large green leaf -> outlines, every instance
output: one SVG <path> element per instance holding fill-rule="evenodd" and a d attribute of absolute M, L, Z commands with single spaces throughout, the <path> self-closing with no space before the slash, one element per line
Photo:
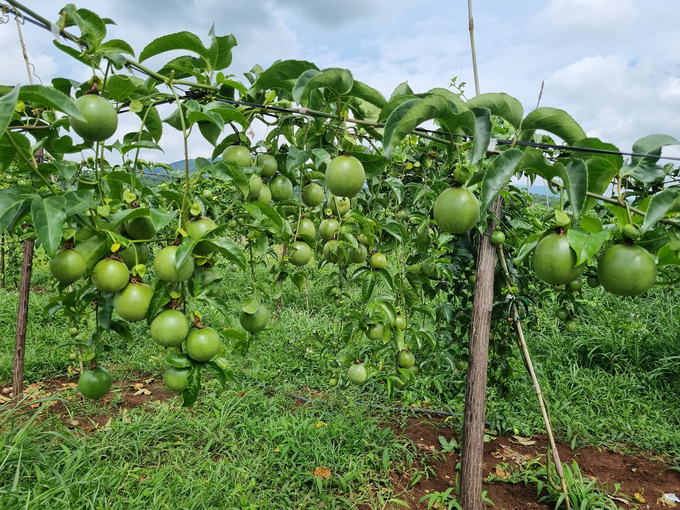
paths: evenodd
<path fill-rule="evenodd" d="M 308 80 L 300 94 L 295 99 L 300 105 L 309 107 L 311 94 L 316 90 L 323 89 L 326 96 L 329 100 L 334 101 L 348 94 L 352 89 L 354 82 L 351 72 L 345 69 L 333 68 L 320 73 Z"/>
<path fill-rule="evenodd" d="M 19 152 L 23 154 L 26 159 L 32 158 L 31 144 L 30 140 L 24 135 L 20 133 L 12 131 L 6 131 L 0 139 L 0 172 L 7 171 L 16 157 L 16 163 L 22 171 L 29 172 L 32 170 L 22 157 L 20 157 L 14 147 L 14 144 L 19 150 Z M 13 146 L 10 142 L 10 138 L 13 143 Z"/>
<path fill-rule="evenodd" d="M 475 117 L 475 127 L 471 159 L 470 164 L 474 165 L 480 161 L 485 157 L 490 142 L 492 129 L 491 114 L 487 108 L 476 107 L 471 110 Z"/>
<path fill-rule="evenodd" d="M 16 185 L 0 191 L 0 232 L 6 231 L 12 222 L 16 215 L 22 207 L 26 199 Z"/>
<path fill-rule="evenodd" d="M 126 100 L 138 87 L 139 85 L 134 77 L 115 75 L 108 77 L 106 82 L 105 91 L 108 97 L 118 102 Z"/>
<path fill-rule="evenodd" d="M 566 179 L 565 183 L 573 214 L 572 218 L 575 220 L 581 213 L 584 207 L 587 194 L 588 176 L 588 171 L 584 162 L 576 159 L 571 159 L 564 167 Z"/>
<path fill-rule="evenodd" d="M 481 210 L 486 210 L 500 192 L 510 181 L 514 174 L 523 155 L 521 150 L 514 148 L 501 153 L 486 171 L 482 182 L 481 199 Z"/>
<path fill-rule="evenodd" d="M 22 101 L 30 103 L 33 105 L 39 104 L 52 108 L 67 114 L 71 117 L 84 122 L 85 120 L 80 111 L 71 98 L 54 88 L 41 85 L 26 85 L 21 87 L 18 99 Z"/>
<path fill-rule="evenodd" d="M 265 71 L 261 73 L 249 91 L 249 94 L 253 95 L 262 90 L 282 89 L 291 92 L 299 76 L 304 72 L 310 69 L 318 70 L 315 64 L 305 61 L 291 60 L 287 60 L 274 64 Z"/>
<path fill-rule="evenodd" d="M 675 201 L 680 195 L 680 188 L 675 187 L 669 188 L 653 195 L 650 200 L 641 229 L 644 232 L 653 227 L 655 223 L 667 213 Z"/>
<path fill-rule="evenodd" d="M 0 98 L 0 137 L 2 137 L 8 126 L 12 118 L 18 98 L 20 88 L 18 84 L 7 94 L 1 97 Z"/>
<path fill-rule="evenodd" d="M 152 137 L 154 141 L 158 143 L 162 136 L 163 130 L 162 121 L 156 107 L 154 106 L 149 106 L 142 111 L 136 113 L 144 122 L 144 126 Z"/>
<path fill-rule="evenodd" d="M 590 234 L 579 228 L 570 228 L 567 233 L 567 239 L 572 249 L 576 252 L 577 256 L 576 266 L 588 261 L 600 248 L 609 238 L 612 231 L 609 229 L 604 229 L 595 234 Z"/>
<path fill-rule="evenodd" d="M 180 32 L 163 36 L 156 39 L 147 45 L 140 54 L 139 59 L 140 63 L 158 54 L 174 50 L 188 50 L 200 56 L 207 62 L 209 58 L 209 50 L 203 44 L 199 37 L 192 33 L 185 31 Z"/>
<path fill-rule="evenodd" d="M 207 113 L 210 112 L 217 114 L 222 118 L 224 122 L 236 122 L 243 127 L 247 127 L 249 123 L 245 116 L 242 113 L 242 112 L 231 105 L 220 101 L 215 101 L 203 106 L 203 111 Z"/>
<path fill-rule="evenodd" d="M 391 157 L 392 151 L 396 149 L 400 142 L 418 126 L 428 120 L 443 118 L 446 119 L 458 112 L 453 110 L 455 106 L 452 102 L 442 96 L 437 94 L 433 94 L 422 99 L 411 99 L 403 103 L 392 112 L 386 122 L 385 127 L 383 145 L 385 152 L 385 157 L 389 160 Z"/>
<path fill-rule="evenodd" d="M 232 61 L 232 50 L 237 44 L 235 37 L 233 35 L 221 36 L 214 36 L 214 24 L 209 34 L 212 38 L 212 42 L 207 55 L 212 70 L 221 70 L 230 66 Z"/>
<path fill-rule="evenodd" d="M 362 164 L 367 179 L 380 175 L 386 168 L 389 162 L 386 158 L 380 155 L 360 152 L 355 152 L 351 155 L 359 160 Z"/>
<path fill-rule="evenodd" d="M 354 80 L 352 87 L 348 95 L 352 97 L 359 98 L 379 108 L 383 108 L 387 103 L 383 95 L 375 89 L 359 81 Z"/>
<path fill-rule="evenodd" d="M 488 93 L 481 94 L 467 101 L 468 108 L 481 107 L 486 108 L 490 110 L 491 114 L 502 118 L 511 124 L 518 131 L 522 122 L 523 112 L 523 108 L 520 102 L 515 98 L 504 93 Z"/>
<path fill-rule="evenodd" d="M 402 95 L 390 100 L 386 105 L 382 108 L 378 117 L 378 122 L 385 123 L 394 110 L 398 108 L 402 104 L 408 101 L 420 99 L 420 96 L 412 95 Z"/>
<path fill-rule="evenodd" d="M 390 102 L 399 97 L 404 96 L 410 96 L 414 94 L 407 82 L 402 82 L 395 88 L 391 95 L 389 99 Z"/>
<path fill-rule="evenodd" d="M 618 173 L 623 164 L 623 157 L 619 154 L 606 154 L 595 152 L 589 152 L 573 151 L 571 155 L 575 158 L 584 160 L 588 170 L 588 191 L 599 195 L 603 194 L 608 187 L 611 181 Z M 611 144 L 605 143 L 596 138 L 585 138 L 574 143 L 573 146 L 618 152 L 618 148 Z M 584 208 L 584 212 L 591 209 L 598 201 L 593 198 L 588 198 Z"/>
<path fill-rule="evenodd" d="M 526 116 L 521 123 L 521 130 L 524 132 L 528 131 L 543 130 L 555 135 L 562 139 L 568 144 L 572 144 L 579 140 L 586 138 L 585 132 L 568 113 L 562 110 L 547 107 L 543 107 L 533 111 Z"/>
<path fill-rule="evenodd" d="M 666 172 L 662 167 L 656 166 L 664 146 L 679 145 L 680 142 L 671 136 L 655 134 L 656 135 L 649 135 L 638 140 L 633 145 L 632 152 L 636 154 L 640 154 L 645 156 L 632 156 L 630 164 L 624 166 L 621 170 L 622 176 L 630 176 L 643 182 L 647 183 L 663 179 Z"/>
<path fill-rule="evenodd" d="M 49 256 L 54 257 L 61 244 L 64 226 L 63 225 L 67 216 L 65 211 L 66 205 L 66 199 L 62 196 L 51 196 L 44 198 L 38 198 L 34 199 L 31 205 L 31 212 L 35 230 L 42 245 Z"/>
<path fill-rule="evenodd" d="M 210 240 L 210 242 L 217 247 L 217 251 L 231 261 L 235 263 L 238 267 L 244 271 L 247 271 L 248 265 L 245 254 L 241 246 L 229 238 L 221 236 Z"/>

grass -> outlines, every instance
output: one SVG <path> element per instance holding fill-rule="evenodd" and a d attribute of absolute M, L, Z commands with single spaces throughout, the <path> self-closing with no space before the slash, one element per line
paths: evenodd
<path fill-rule="evenodd" d="M 326 287 L 331 281 L 330 270 L 312 268 L 309 287 L 310 314 L 304 296 L 290 282 L 284 283 L 281 315 L 242 358 L 225 352 L 223 357 L 236 376 L 223 393 L 214 381 L 207 382 L 194 409 L 181 409 L 178 400 L 130 411 L 125 420 L 115 419 L 110 430 L 81 436 L 53 419 L 37 423 L 28 409 L 23 415 L 5 414 L 0 416 L 0 508 L 165 508 L 182 509 L 239 508 L 354 508 L 363 503 L 370 508 L 384 508 L 387 501 L 397 497 L 390 476 L 416 460 L 408 444 L 380 422 L 375 411 L 357 403 L 364 402 L 388 405 L 383 387 L 371 381 L 361 387 L 329 388 L 328 380 L 347 371 L 334 334 L 345 311 L 359 307 L 358 289 L 352 288 L 342 310 L 326 299 Z M 536 325 L 528 331 L 528 341 L 541 385 L 546 393 L 558 438 L 578 445 L 587 443 L 652 451 L 680 459 L 680 387 L 678 290 L 659 287 L 638 300 L 615 298 L 598 289 L 585 288 L 582 296 L 578 332 L 568 334 L 552 312 L 559 305 L 548 298 L 538 313 Z M 67 322 L 58 315 L 46 320 L 41 310 L 52 294 L 42 291 L 31 296 L 26 356 L 26 381 L 30 383 L 67 373 L 67 350 L 56 347 L 70 339 Z M 515 399 L 507 403 L 490 387 L 486 417 L 496 431 L 514 430 L 526 434 L 544 430 L 531 385 L 518 357 L 513 357 Z M 150 340 L 146 326 L 134 323 L 131 345 L 114 336 L 103 360 L 118 381 L 142 373 L 159 378 L 165 366 L 163 352 Z M 434 375 L 423 370 L 416 384 L 397 393 L 398 403 L 462 412 L 464 398 L 460 382 L 436 389 Z M 0 292 L 0 386 L 10 383 L 17 298 L 15 292 Z M 228 318 L 211 309 L 202 309 L 204 322 L 219 330 L 236 327 L 245 276 L 225 270 L 223 298 L 233 312 Z M 325 402 L 314 406 L 294 407 L 289 393 L 308 395 L 314 388 L 326 392 Z M 100 403 L 68 402 L 72 412 L 95 413 Z M 44 281 L 46 269 L 41 261 L 35 269 L 36 281 Z M 328 468 L 332 476 L 328 480 L 312 474 L 316 468 Z"/>

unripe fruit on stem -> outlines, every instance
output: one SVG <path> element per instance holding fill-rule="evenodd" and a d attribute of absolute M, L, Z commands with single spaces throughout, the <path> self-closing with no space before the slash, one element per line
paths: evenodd
<path fill-rule="evenodd" d="M 128 284 L 129 278 L 129 273 L 125 264 L 116 260 L 111 259 L 109 260 L 102 260 L 97 263 L 94 268 L 91 275 L 92 282 L 95 287 L 103 292 L 111 293 L 120 291 Z"/>
<path fill-rule="evenodd" d="M 185 349 L 188 356 L 196 361 L 202 362 L 209 361 L 219 352 L 221 345 L 220 335 L 213 328 L 207 327 L 203 327 L 205 328 L 192 330 L 187 337 L 185 344 Z"/>
<path fill-rule="evenodd" d="M 577 256 L 574 250 L 570 246 L 565 235 L 559 235 L 556 233 L 550 233 L 541 239 L 537 244 L 534 250 L 532 262 L 533 269 L 538 277 L 549 284 L 558 285 L 565 285 L 573 281 L 579 277 L 585 268 L 585 263 L 575 267 L 577 260 Z"/>
<path fill-rule="evenodd" d="M 269 188 L 263 183 L 260 191 L 253 201 L 263 203 L 269 205 L 271 204 L 272 198 L 271 192 Z"/>
<path fill-rule="evenodd" d="M 262 177 L 271 177 L 277 172 L 278 166 L 276 159 L 272 155 L 268 154 L 260 154 L 257 159 L 257 165 L 262 167 L 261 174 Z"/>
<path fill-rule="evenodd" d="M 609 248 L 603 253 L 598 262 L 598 278 L 601 285 L 607 292 L 621 296 L 633 296 L 641 294 L 650 289 L 655 283 L 657 274 L 656 265 L 652 256 L 641 246 L 619 244 Z"/>
<path fill-rule="evenodd" d="M 199 218 L 199 219 L 187 221 L 185 225 L 185 231 L 192 239 L 197 240 L 199 239 L 208 232 L 218 227 L 212 219 L 206 218 Z M 207 256 L 214 252 L 216 248 L 208 242 L 204 241 L 199 241 L 194 248 L 193 253 L 197 255 Z"/>
<path fill-rule="evenodd" d="M 265 305 L 262 303 L 254 314 L 249 314 L 243 311 L 240 312 L 239 319 L 241 326 L 247 331 L 251 333 L 256 333 L 265 329 L 269 320 L 269 311 Z"/>
<path fill-rule="evenodd" d="M 255 201 L 262 189 L 263 185 L 262 179 L 259 176 L 253 175 L 248 182 L 249 189 L 248 198 L 251 201 Z"/>
<path fill-rule="evenodd" d="M 312 255 L 312 251 L 309 245 L 302 241 L 296 241 L 293 245 L 295 250 L 290 257 L 291 263 L 297 266 L 303 266 L 307 264 L 311 259 Z"/>
<path fill-rule="evenodd" d="M 117 130 L 118 122 L 117 114 L 114 108 L 106 99 L 101 96 L 91 94 L 87 94 L 76 99 L 75 104 L 83 115 L 86 121 L 80 121 L 70 116 L 70 124 L 74 131 L 85 140 L 90 141 L 104 141 L 111 137 Z"/>
<path fill-rule="evenodd" d="M 297 231 L 300 236 L 304 235 L 309 237 L 314 238 L 316 234 L 316 228 L 314 224 L 310 219 L 306 218 L 302 218 L 298 221 L 293 221 L 291 225 L 293 232 Z"/>
<path fill-rule="evenodd" d="M 146 240 L 153 239 L 156 233 L 151 218 L 147 216 L 141 216 L 132 219 L 124 223 L 125 230 L 129 238 L 135 240 Z"/>
<path fill-rule="evenodd" d="M 182 312 L 175 310 L 165 310 L 155 317 L 150 326 L 151 337 L 154 342 L 163 347 L 177 347 L 184 341 L 189 332 L 189 323 L 187 318 Z"/>
<path fill-rule="evenodd" d="M 478 223 L 480 215 L 480 207 L 477 199 L 469 190 L 462 188 L 449 188 L 440 194 L 437 199 L 434 206 L 434 220 L 441 229 L 452 234 L 462 234 L 468 232 Z"/>
<path fill-rule="evenodd" d="M 97 367 L 93 369 L 84 371 L 79 377 L 78 386 L 79 391 L 88 399 L 98 399 L 104 396 L 111 389 L 112 383 L 112 376 L 104 367 Z"/>
<path fill-rule="evenodd" d="M 349 368 L 348 373 L 348 378 L 352 383 L 357 385 L 362 384 L 366 381 L 367 375 L 366 369 L 364 365 L 360 364 L 354 364 Z"/>
<path fill-rule="evenodd" d="M 321 204 L 324 198 L 324 192 L 322 186 L 316 183 L 311 182 L 303 187 L 302 194 L 302 200 L 305 205 L 309 207 L 315 207 Z"/>
<path fill-rule="evenodd" d="M 381 339 L 383 335 L 384 329 L 382 324 L 377 323 L 369 326 L 366 332 L 367 337 L 372 340 L 376 340 Z"/>
<path fill-rule="evenodd" d="M 169 365 L 164 372 L 163 379 L 166 386 L 173 392 L 182 392 L 188 385 L 188 377 L 191 371 L 191 368 L 177 368 Z"/>
<path fill-rule="evenodd" d="M 153 293 L 152 289 L 148 284 L 134 283 L 129 283 L 124 289 L 116 293 L 114 297 L 114 309 L 122 319 L 132 322 L 139 321 L 145 319 L 147 315 Z"/>
<path fill-rule="evenodd" d="M 497 245 L 503 244 L 505 240 L 505 235 L 503 232 L 499 231 L 494 231 L 491 236 L 491 240 L 492 244 Z"/>
<path fill-rule="evenodd" d="M 361 191 L 365 181 L 365 175 L 363 167 L 360 161 L 352 156 L 338 156 L 331 161 L 327 168 L 325 176 L 326 186 L 331 193 L 340 197 L 352 197 Z"/>
<path fill-rule="evenodd" d="M 287 200 L 291 198 L 293 193 L 294 187 L 291 181 L 285 175 L 280 175 L 273 178 L 269 185 L 271 193 L 272 200 L 276 202 Z"/>
<path fill-rule="evenodd" d="M 325 241 L 329 241 L 335 234 L 339 228 L 340 225 L 338 221 L 333 218 L 329 218 L 322 221 L 319 227 L 318 231 L 321 238 Z"/>
<path fill-rule="evenodd" d="M 164 281 L 172 283 L 177 283 L 185 281 L 192 275 L 194 267 L 194 262 L 192 257 L 188 256 L 184 261 L 178 271 L 176 268 L 176 258 L 177 246 L 169 246 L 164 248 L 157 254 L 154 265 L 158 278 Z"/>
<path fill-rule="evenodd" d="M 398 314 L 396 318 L 396 327 L 400 330 L 402 331 L 406 329 L 407 323 L 406 318 L 401 315 Z"/>
<path fill-rule="evenodd" d="M 399 353 L 398 359 L 398 363 L 401 368 L 409 368 L 415 364 L 415 358 L 414 354 L 408 351 L 403 351 Z"/>
<path fill-rule="evenodd" d="M 337 263 L 341 260 L 343 253 L 338 241 L 334 240 L 330 240 L 324 245 L 323 252 L 324 259 L 331 263 Z"/>
<path fill-rule="evenodd" d="M 348 253 L 348 259 L 353 263 L 360 263 L 364 262 L 367 257 L 368 252 L 366 247 L 359 243 L 357 248 L 349 248 Z"/>
<path fill-rule="evenodd" d="M 369 266 L 373 269 L 383 269 L 387 267 L 387 260 L 384 254 L 380 253 L 374 253 L 369 259 Z"/>
<path fill-rule="evenodd" d="M 244 167 L 251 167 L 251 157 L 250 150 L 244 146 L 238 145 L 232 145 L 234 146 L 227 147 L 223 153 L 222 158 L 223 161 L 231 162 Z"/>
<path fill-rule="evenodd" d="M 75 250 L 67 249 L 54 256 L 50 261 L 50 271 L 54 278 L 62 283 L 66 284 L 74 282 L 81 278 L 84 274 L 86 270 L 86 262 L 83 256 Z"/>

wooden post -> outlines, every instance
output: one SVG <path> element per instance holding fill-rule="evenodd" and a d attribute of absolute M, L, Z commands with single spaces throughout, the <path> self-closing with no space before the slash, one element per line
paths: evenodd
<path fill-rule="evenodd" d="M 495 261 L 496 249 L 489 239 L 495 228 L 495 221 L 491 217 L 487 224 L 486 235 L 481 236 L 478 253 L 476 278 L 472 318 L 469 336 L 470 341 L 464 415 L 460 493 L 461 504 L 464 510 L 483 510 L 481 494 L 482 494 L 485 402 L 487 385 L 487 372 L 489 339 L 493 301 Z M 493 203 L 491 210 L 495 217 L 500 217 L 501 199 L 499 195 Z"/>
<path fill-rule="evenodd" d="M 24 356 L 25 358 L 25 343 L 27 328 L 27 320 L 29 303 L 30 285 L 34 247 L 34 242 L 27 240 L 24 244 L 22 267 L 16 328 L 15 347 L 13 363 L 13 395 L 15 402 L 18 402 L 23 392 Z"/>

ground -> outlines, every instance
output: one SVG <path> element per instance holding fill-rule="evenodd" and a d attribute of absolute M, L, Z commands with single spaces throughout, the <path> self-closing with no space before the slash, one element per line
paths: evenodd
<path fill-rule="evenodd" d="M 614 449 L 583 446 L 573 448 L 565 443 L 558 443 L 558 450 L 563 463 L 569 465 L 576 459 L 584 480 L 588 482 L 593 481 L 609 494 L 620 508 L 659 509 L 672 507 L 673 503 L 663 498 L 666 493 L 680 495 L 680 472 L 661 455 L 633 451 L 624 444 L 616 445 Z M 409 438 L 413 448 L 419 450 L 430 469 L 421 464 L 410 469 L 405 466 L 395 471 L 392 478 L 399 497 L 414 509 L 428 508 L 428 501 L 421 498 L 455 488 L 456 466 L 460 460 L 456 447 L 444 448 L 461 442 L 460 425 L 455 419 L 417 415 L 399 423 L 386 418 L 385 426 L 393 427 L 396 433 Z M 483 464 L 486 496 L 494 504 L 493 508 L 506 510 L 533 509 L 551 509 L 555 506 L 540 500 L 547 493 L 545 489 L 538 495 L 537 484 L 524 480 L 543 468 L 547 437 L 538 435 L 529 438 L 509 434 L 499 437 L 487 433 Z M 45 409 L 45 416 L 54 414 L 70 428 L 88 435 L 106 429 L 112 420 L 126 420 L 128 410 L 141 406 L 151 410 L 160 402 L 177 396 L 169 392 L 161 381 L 140 376 L 136 382 L 120 384 L 105 397 L 97 413 L 80 416 L 71 411 L 70 401 L 83 398 L 77 393 L 75 378 L 61 377 L 26 387 L 28 398 L 34 400 L 33 407 L 39 408 L 44 397 L 57 396 L 61 398 Z M 0 397 L 0 409 L 6 406 L 10 388 L 3 388 Z M 291 408 L 314 404 L 291 396 Z M 306 392 L 312 397 L 321 397 L 322 393 L 312 391 Z M 419 479 L 413 484 L 414 477 L 420 474 Z M 432 508 L 447 508 L 446 504 Z"/>

